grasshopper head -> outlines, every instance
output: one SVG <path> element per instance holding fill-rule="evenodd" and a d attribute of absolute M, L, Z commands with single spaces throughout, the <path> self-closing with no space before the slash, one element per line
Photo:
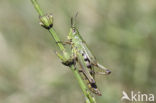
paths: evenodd
<path fill-rule="evenodd" d="M 72 39 L 76 36 L 79 35 L 78 29 L 76 27 L 73 21 L 73 16 L 71 19 L 71 25 L 70 32 L 68 36 L 68 39 Z"/>
<path fill-rule="evenodd" d="M 69 41 L 70 40 L 79 35 L 79 33 L 76 27 L 71 27 L 70 30 L 68 37 Z"/>

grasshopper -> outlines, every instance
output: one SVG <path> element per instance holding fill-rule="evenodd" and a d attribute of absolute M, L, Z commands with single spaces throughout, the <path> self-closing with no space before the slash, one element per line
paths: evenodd
<path fill-rule="evenodd" d="M 102 70 L 104 72 L 99 72 L 99 74 L 109 74 L 112 72 L 97 62 L 96 58 L 93 55 L 89 49 L 86 43 L 81 36 L 78 30 L 74 24 L 73 22 L 73 18 L 71 18 L 71 26 L 70 31 L 68 37 L 69 42 L 65 42 L 71 45 L 72 57 L 68 59 L 70 60 L 65 60 L 63 56 L 58 53 L 57 54 L 59 58 L 63 61 L 62 63 L 67 66 L 75 65 L 76 66 L 80 68 L 79 71 L 81 74 L 82 78 L 83 78 L 87 81 L 88 87 L 92 92 L 100 96 L 101 96 L 101 94 L 97 87 L 95 80 L 95 73 L 96 73 L 94 69 L 96 67 Z M 53 22 L 52 15 L 50 14 L 48 15 L 47 15 L 40 17 L 40 23 L 44 28 L 49 30 L 53 26 Z M 57 43 L 61 43 L 61 40 L 60 42 L 58 41 Z"/>
<path fill-rule="evenodd" d="M 101 96 L 101 94 L 97 87 L 95 80 L 95 69 L 94 71 L 95 67 L 96 67 L 102 70 L 104 72 L 99 72 L 99 74 L 109 74 L 112 72 L 105 67 L 98 63 L 96 59 L 91 52 L 88 47 L 86 43 L 80 34 L 78 30 L 74 24 L 73 22 L 73 18 L 71 18 L 71 26 L 70 31 L 68 37 L 67 37 L 69 41 L 67 43 L 71 45 L 72 53 L 72 57 L 76 63 L 74 63 L 80 67 L 79 72 L 81 73 L 82 77 L 86 79 L 88 83 L 88 88 L 94 93 L 100 96 Z"/>

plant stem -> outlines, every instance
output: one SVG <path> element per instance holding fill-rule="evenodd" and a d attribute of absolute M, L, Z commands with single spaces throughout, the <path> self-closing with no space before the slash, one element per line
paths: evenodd
<path fill-rule="evenodd" d="M 43 12 L 40 7 L 37 1 L 35 0 L 31 0 L 36 10 L 40 16 L 43 16 Z"/>
<path fill-rule="evenodd" d="M 96 103 L 95 99 L 88 90 L 79 73 L 77 69 L 76 70 L 74 65 L 73 65 L 69 67 L 71 68 L 69 69 L 71 69 L 79 84 L 81 88 L 86 99 L 86 103 Z M 53 28 L 50 28 L 49 31 L 51 35 L 57 43 L 58 46 L 63 53 L 64 58 L 67 60 L 70 58 L 70 55 L 66 52 L 64 47 L 62 43 L 58 43 L 60 40 L 58 36 Z M 36 10 L 39 15 L 39 16 L 43 16 L 44 14 L 39 5 L 37 1 L 35 0 L 31 0 L 33 5 L 34 5 L 34 6 Z"/>

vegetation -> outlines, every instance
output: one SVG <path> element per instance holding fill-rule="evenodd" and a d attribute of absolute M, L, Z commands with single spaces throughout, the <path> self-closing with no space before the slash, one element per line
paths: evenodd
<path fill-rule="evenodd" d="M 69 18 L 77 11 L 79 12 L 78 21 L 78 26 L 81 33 L 92 51 L 96 56 L 100 63 L 104 64 L 111 69 L 112 73 L 109 77 L 101 76 L 96 77 L 97 83 L 104 96 L 100 97 L 96 97 L 97 103 L 120 103 L 123 89 L 128 93 L 132 90 L 144 93 L 152 93 L 156 94 L 156 68 L 155 62 L 156 60 L 156 28 L 156 9 L 156 0 L 81 0 L 56 0 L 58 1 L 50 0 L 39 0 L 38 2 L 41 4 L 43 9 L 49 13 L 53 13 L 55 29 L 61 40 L 63 40 L 67 36 L 70 26 L 70 22 Z M 39 20 L 36 16 L 37 14 L 29 0 L 1 0 L 0 3 L 0 55 L 0 103 L 74 103 L 80 103 L 84 98 L 77 82 L 68 68 L 60 64 L 60 61 L 56 55 L 54 50 L 59 51 L 54 40 L 52 40 L 49 32 L 38 25 Z"/>

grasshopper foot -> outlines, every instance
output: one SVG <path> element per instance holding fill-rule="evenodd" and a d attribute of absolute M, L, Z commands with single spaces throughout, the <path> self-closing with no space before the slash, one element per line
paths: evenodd
<path fill-rule="evenodd" d="M 106 74 L 111 74 L 111 71 L 110 70 L 106 70 Z"/>
<path fill-rule="evenodd" d="M 57 44 L 60 43 L 64 45 L 68 44 L 71 45 L 71 42 L 69 41 L 61 42 L 63 41 L 58 41 L 56 42 Z"/>
<path fill-rule="evenodd" d="M 63 61 L 62 64 L 64 64 L 66 66 L 70 66 L 76 63 L 74 61 L 73 59 L 68 59 L 70 60 Z"/>

